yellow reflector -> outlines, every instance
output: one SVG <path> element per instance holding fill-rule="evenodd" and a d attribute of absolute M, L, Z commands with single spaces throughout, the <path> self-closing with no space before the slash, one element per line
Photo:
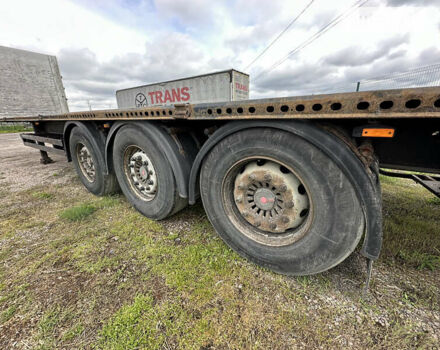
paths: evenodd
<path fill-rule="evenodd" d="M 363 128 L 362 135 L 364 137 L 375 137 L 392 138 L 394 135 L 394 129 L 374 128 L 365 128 L 364 130 Z"/>

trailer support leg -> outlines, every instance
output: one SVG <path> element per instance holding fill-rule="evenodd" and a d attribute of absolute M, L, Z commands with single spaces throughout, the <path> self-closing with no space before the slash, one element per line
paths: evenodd
<path fill-rule="evenodd" d="M 373 262 L 373 260 L 368 258 L 367 259 L 367 274 L 364 288 L 363 293 L 364 297 L 368 292 L 370 283 L 372 274 Z"/>
<path fill-rule="evenodd" d="M 43 164 L 47 164 L 54 163 L 54 162 L 48 155 L 46 151 L 40 150 L 40 156 L 41 154 L 40 163 Z M 45 146 L 43 142 L 37 142 L 37 144 Z"/>

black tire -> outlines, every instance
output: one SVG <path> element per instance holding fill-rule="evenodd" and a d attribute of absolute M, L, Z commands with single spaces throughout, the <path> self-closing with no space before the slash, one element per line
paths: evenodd
<path fill-rule="evenodd" d="M 90 192 L 98 196 L 102 196 L 118 192 L 119 186 L 115 174 L 112 173 L 105 175 L 104 145 L 100 143 L 99 139 L 90 140 L 90 136 L 78 127 L 74 127 L 71 132 L 69 142 L 70 153 L 72 157 L 72 161 L 80 180 L 87 189 Z M 77 152 L 79 146 L 84 145 L 90 153 L 95 170 L 95 175 L 92 179 L 85 174 L 80 165 Z"/>
<path fill-rule="evenodd" d="M 113 148 L 113 163 L 116 175 L 122 191 L 130 203 L 142 214 L 150 219 L 159 220 L 163 219 L 176 213 L 187 206 L 188 201 L 179 196 L 173 171 L 169 162 L 165 155 L 158 147 L 137 128 L 130 125 L 125 125 L 119 130 L 116 135 Z M 128 177 L 125 172 L 124 155 L 127 149 L 132 146 L 136 146 L 144 152 L 151 161 L 154 167 L 157 180 L 157 191 L 152 199 L 147 201 L 140 196 L 132 186 Z"/>
<path fill-rule="evenodd" d="M 209 220 L 222 238 L 229 246 L 241 255 L 260 265 L 280 273 L 292 275 L 307 275 L 322 272 L 335 266 L 344 260 L 356 247 L 365 229 L 365 222 L 362 209 L 353 186 L 344 174 L 326 154 L 302 138 L 287 132 L 268 128 L 255 128 L 238 132 L 225 138 L 214 147 L 205 159 L 202 165 L 200 180 L 201 197 Z M 261 243 L 244 234 L 244 230 L 239 228 L 241 224 L 257 229 L 247 222 L 237 224 L 241 218 L 233 219 L 238 211 L 235 201 L 228 201 L 227 186 L 229 174 L 234 165 L 246 159 L 255 157 L 273 159 L 291 168 L 305 186 L 312 205 L 310 209 L 307 225 L 301 226 L 305 232 L 294 242 L 278 246 Z"/>

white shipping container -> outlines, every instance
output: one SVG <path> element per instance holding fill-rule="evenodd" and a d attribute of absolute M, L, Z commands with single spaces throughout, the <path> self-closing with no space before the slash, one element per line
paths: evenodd
<path fill-rule="evenodd" d="M 249 75 L 232 69 L 230 70 L 180 79 L 130 88 L 116 91 L 116 96 L 118 108 L 137 108 L 150 106 L 169 105 L 180 103 L 190 103 L 221 102 L 243 100 L 249 99 Z"/>

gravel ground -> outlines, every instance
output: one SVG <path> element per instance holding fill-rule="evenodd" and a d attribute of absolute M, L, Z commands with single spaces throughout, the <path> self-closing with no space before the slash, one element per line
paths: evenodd
<path fill-rule="evenodd" d="M 28 147 L 24 147 L 18 133 L 12 134 L 0 134 L 0 188 L 7 189 L 15 192 L 25 190 L 40 185 L 55 185 L 69 182 L 75 175 L 72 164 L 67 162 L 64 156 L 52 153 L 50 156 L 54 161 L 54 163 L 44 165 L 40 163 L 39 150 Z"/>

